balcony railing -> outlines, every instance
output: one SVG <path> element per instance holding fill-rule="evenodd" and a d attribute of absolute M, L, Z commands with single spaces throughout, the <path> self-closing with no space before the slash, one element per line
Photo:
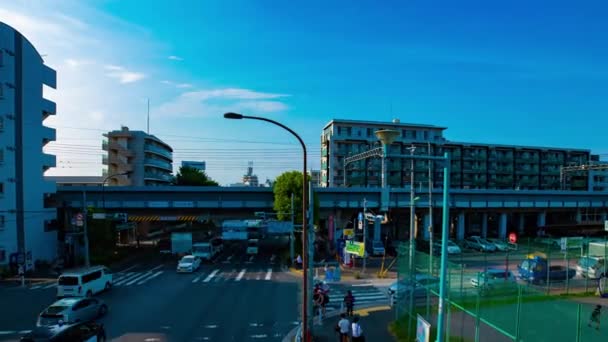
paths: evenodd
<path fill-rule="evenodd" d="M 103 155 L 102 158 L 102 164 L 104 165 L 108 165 L 109 163 L 108 157 L 107 155 Z"/>
<path fill-rule="evenodd" d="M 166 158 L 170 160 L 172 160 L 172 153 L 164 149 L 151 144 L 145 144 L 144 147 L 144 152 L 151 152 L 157 154 Z"/>
<path fill-rule="evenodd" d="M 107 140 L 103 140 L 102 143 L 102 150 L 107 151 L 108 151 L 108 142 Z"/>
<path fill-rule="evenodd" d="M 149 158 L 145 158 L 144 160 L 144 164 L 146 165 L 150 165 L 166 169 L 167 170 L 172 171 L 172 167 L 171 163 L 166 162 L 161 160 Z"/>
<path fill-rule="evenodd" d="M 149 179 L 159 180 L 164 181 L 170 182 L 172 180 L 172 176 L 170 174 L 166 174 L 153 172 L 145 172 L 144 174 L 144 178 Z"/>

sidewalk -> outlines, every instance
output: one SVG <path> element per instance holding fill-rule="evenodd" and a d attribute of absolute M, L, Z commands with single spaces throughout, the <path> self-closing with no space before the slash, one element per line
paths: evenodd
<path fill-rule="evenodd" d="M 393 271 L 389 271 L 384 278 L 378 278 L 377 273 L 378 275 L 379 268 L 368 268 L 364 274 L 360 274 L 361 269 L 352 269 L 341 267 L 340 281 L 330 281 L 327 283 L 339 283 L 356 284 L 369 283 L 385 285 L 387 286 L 393 283 L 397 277 L 397 272 Z M 325 280 L 325 275 L 322 267 L 317 268 L 318 272 L 312 271 L 315 276 L 314 280 Z M 294 276 L 302 277 L 303 273 L 302 269 L 297 269 L 290 266 L 289 271 Z"/>
<path fill-rule="evenodd" d="M 397 341 L 390 333 L 388 329 L 388 325 L 395 318 L 394 313 L 388 306 L 365 309 L 355 310 L 355 314 L 359 315 L 361 327 L 365 336 L 366 341 Z M 335 327 L 341 316 L 337 315 L 333 317 L 328 317 L 323 321 L 323 325 L 314 325 L 313 330 L 314 337 L 313 342 L 338 341 L 338 336 L 335 330 Z"/>

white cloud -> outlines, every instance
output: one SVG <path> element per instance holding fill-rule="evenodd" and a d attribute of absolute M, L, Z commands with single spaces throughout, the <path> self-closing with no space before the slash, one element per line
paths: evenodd
<path fill-rule="evenodd" d="M 288 110 L 288 106 L 284 103 L 278 100 L 290 95 L 285 94 L 260 92 L 252 90 L 239 88 L 220 88 L 192 91 L 183 93 L 174 99 L 164 103 L 153 111 L 158 114 L 168 116 L 198 117 L 203 116 L 214 116 L 229 111 L 244 111 L 252 113 L 269 113 Z"/>
<path fill-rule="evenodd" d="M 189 88 L 193 87 L 193 85 L 189 83 L 181 83 L 174 85 L 178 88 Z"/>
<path fill-rule="evenodd" d="M 179 57 L 180 56 L 170 55 L 172 56 L 168 56 L 169 61 L 170 60 L 179 61 L 183 61 L 183 58 Z"/>
<path fill-rule="evenodd" d="M 136 72 L 130 71 L 121 66 L 109 65 L 105 65 L 105 69 L 109 71 L 106 75 L 110 77 L 118 79 L 120 83 L 132 83 L 143 79 L 147 76 L 140 72 Z"/>

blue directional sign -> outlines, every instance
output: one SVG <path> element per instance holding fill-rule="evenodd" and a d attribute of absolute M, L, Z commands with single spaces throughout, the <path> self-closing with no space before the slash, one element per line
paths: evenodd
<path fill-rule="evenodd" d="M 363 221 L 364 217 L 363 218 L 363 213 L 361 212 L 359 212 L 358 217 L 358 221 Z"/>

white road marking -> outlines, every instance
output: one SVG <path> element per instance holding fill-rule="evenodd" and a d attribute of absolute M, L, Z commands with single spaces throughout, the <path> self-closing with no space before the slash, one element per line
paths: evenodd
<path fill-rule="evenodd" d="M 246 269 L 242 269 L 238 275 L 237 276 L 235 280 L 238 281 L 240 281 L 244 275 L 246 271 Z"/>
<path fill-rule="evenodd" d="M 128 272 L 128 273 L 115 277 L 113 277 L 113 282 L 116 283 L 126 279 L 138 273 L 134 272 Z"/>
<path fill-rule="evenodd" d="M 128 286 L 129 286 L 146 277 L 147 277 L 153 273 L 150 271 L 148 272 L 147 272 L 138 277 L 134 278 L 128 282 L 123 285 Z"/>
<path fill-rule="evenodd" d="M 260 280 L 261 279 L 261 275 L 258 273 L 256 277 L 256 280 Z"/>
<path fill-rule="evenodd" d="M 269 268 L 266 274 L 265 279 L 266 280 L 271 280 L 272 272 L 272 268 Z"/>
<path fill-rule="evenodd" d="M 265 334 L 258 334 L 254 335 L 250 335 L 251 338 L 261 339 L 262 338 L 267 338 L 267 335 Z"/>
<path fill-rule="evenodd" d="M 211 281 L 216 274 L 221 270 L 217 269 L 215 270 L 204 279 L 203 282 L 207 282 Z"/>
<path fill-rule="evenodd" d="M 159 265 L 155 267 L 148 271 L 154 271 L 163 267 L 165 265 L 160 264 L 162 265 Z"/>
<path fill-rule="evenodd" d="M 218 327 L 218 325 L 214 324 L 208 324 L 210 325 L 205 325 L 202 327 L 210 329 L 214 329 Z"/>
<path fill-rule="evenodd" d="M 159 271 L 157 272 L 151 276 L 145 279 L 144 279 L 137 283 L 137 285 L 141 285 L 146 282 L 152 279 L 157 277 L 165 271 Z"/>
<path fill-rule="evenodd" d="M 202 276 L 202 274 L 200 274 L 200 275 L 193 279 L 192 282 L 193 283 L 197 283 L 199 281 Z"/>
<path fill-rule="evenodd" d="M 357 287 L 370 287 L 375 285 L 371 284 L 364 283 L 362 284 L 354 284 L 350 286 Z"/>
<path fill-rule="evenodd" d="M 6 335 L 15 334 L 18 332 L 14 331 L 0 331 L 0 335 Z"/>
<path fill-rule="evenodd" d="M 143 340 L 147 342 L 162 341 L 160 340 L 162 339 L 158 338 L 152 337 L 154 338 L 146 338 Z"/>
<path fill-rule="evenodd" d="M 249 323 L 249 326 L 252 327 L 262 327 L 263 325 L 263 323 Z"/>
<path fill-rule="evenodd" d="M 228 255 L 227 259 L 222 262 L 222 263 L 226 264 L 230 263 L 232 258 L 233 258 L 234 255 L 233 254 L 229 256 Z"/>
<path fill-rule="evenodd" d="M 52 288 L 57 287 L 57 283 L 53 283 L 49 285 L 43 287 L 44 289 L 48 289 Z"/>
<path fill-rule="evenodd" d="M 37 285 L 30 287 L 30 290 L 34 290 L 42 288 L 46 285 L 47 285 L 46 282 L 45 284 Z"/>
<path fill-rule="evenodd" d="M 120 281 L 116 282 L 114 282 L 113 286 L 120 286 L 124 283 L 134 278 L 139 276 L 139 273 L 133 272 L 131 274 L 126 277 L 122 278 L 121 279 Z"/>
<path fill-rule="evenodd" d="M 136 264 L 134 265 L 115 273 L 124 273 L 140 265 L 138 264 Z"/>
<path fill-rule="evenodd" d="M 253 263 L 254 255 L 251 255 L 248 261 L 245 262 L 248 264 L 249 264 Z"/>
<path fill-rule="evenodd" d="M 22 330 L 17 333 L 19 334 L 26 334 L 31 332 L 31 330 Z"/>

